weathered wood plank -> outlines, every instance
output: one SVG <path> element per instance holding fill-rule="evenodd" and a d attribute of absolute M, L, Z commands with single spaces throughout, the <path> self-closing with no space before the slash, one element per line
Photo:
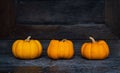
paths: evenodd
<path fill-rule="evenodd" d="M 117 36 L 116 36 L 112 33 L 111 32 L 104 24 L 84 24 L 68 25 L 28 25 L 30 24 L 26 25 L 28 24 L 22 25 L 18 24 L 16 28 L 12 34 L 11 32 L 10 38 L 25 38 L 30 35 L 34 38 L 41 39 L 61 39 L 65 38 L 70 39 L 88 39 L 89 36 L 92 36 L 96 38 L 97 39 L 118 39 Z"/>
<path fill-rule="evenodd" d="M 16 7 L 17 13 L 17 17 L 16 19 L 18 23 L 104 23 L 104 0 L 17 0 Z"/>
<path fill-rule="evenodd" d="M 0 38 L 3 37 L 10 35 L 8 34 L 11 33 L 13 28 L 15 24 L 15 14 L 14 5 L 14 1 L 12 0 L 0 0 Z"/>
<path fill-rule="evenodd" d="M 105 0 L 105 19 L 106 25 L 110 28 L 113 33 L 115 33 L 119 38 L 120 36 L 120 0 Z"/>

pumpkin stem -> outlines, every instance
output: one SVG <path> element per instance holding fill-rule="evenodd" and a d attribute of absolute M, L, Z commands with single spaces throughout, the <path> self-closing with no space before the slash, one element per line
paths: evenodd
<path fill-rule="evenodd" d="M 62 39 L 61 41 L 63 42 L 67 40 L 68 39 Z"/>
<path fill-rule="evenodd" d="M 96 42 L 94 38 L 93 37 L 89 37 L 89 39 L 91 39 L 94 44 Z"/>
<path fill-rule="evenodd" d="M 25 41 L 29 42 L 31 37 L 32 36 L 28 36 L 26 40 L 25 38 Z"/>

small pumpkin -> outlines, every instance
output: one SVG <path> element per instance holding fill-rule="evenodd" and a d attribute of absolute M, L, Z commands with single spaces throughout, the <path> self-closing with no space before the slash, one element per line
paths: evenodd
<path fill-rule="evenodd" d="M 63 39 L 62 41 L 56 40 L 51 40 L 49 45 L 47 49 L 47 53 L 49 58 L 56 59 L 69 59 L 73 57 L 74 53 L 74 49 L 73 44 L 71 40 Z"/>
<path fill-rule="evenodd" d="M 88 37 L 92 40 L 92 42 L 84 43 L 81 48 L 81 50 L 80 48 L 81 54 L 84 58 L 89 59 L 104 59 L 108 57 L 110 52 L 109 49 L 108 45 L 104 40 L 94 41 L 96 40 L 92 37 Z"/>
<path fill-rule="evenodd" d="M 37 40 L 36 40 L 31 39 L 33 40 L 29 39 L 32 37 L 30 36 L 28 36 L 27 39 L 23 40 L 17 40 L 13 43 L 12 48 L 12 52 L 15 57 L 21 59 L 32 59 L 36 58 L 40 56 L 42 52 L 42 47 L 41 43 Z"/>

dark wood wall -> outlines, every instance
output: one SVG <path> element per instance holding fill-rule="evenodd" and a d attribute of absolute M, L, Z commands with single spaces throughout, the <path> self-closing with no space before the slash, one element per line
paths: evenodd
<path fill-rule="evenodd" d="M 20 17 L 16 18 L 16 11 L 17 11 L 22 10 L 21 7 L 17 7 L 21 9 L 18 9 L 18 10 L 14 7 L 16 7 L 14 0 L 0 0 L 0 39 L 3 38 L 16 38 L 14 37 L 20 38 L 24 38 L 28 36 L 28 35 L 32 35 L 34 37 L 42 39 L 54 39 L 52 38 L 60 39 L 64 38 L 73 39 L 85 39 L 89 37 L 89 35 L 91 35 L 95 37 L 95 38 L 99 38 L 110 39 L 112 38 L 112 34 L 103 26 L 99 25 L 96 23 L 93 26 L 90 22 L 90 25 L 88 25 L 77 23 L 77 25 L 73 23 L 72 24 L 68 23 L 62 23 L 62 26 L 61 23 L 55 23 L 55 25 L 54 26 L 51 22 L 50 25 L 44 25 L 44 23 L 43 23 L 40 25 L 34 26 L 34 24 L 29 24 L 32 26 L 27 26 L 29 25 L 27 22 L 27 25 L 22 25 L 18 23 L 16 23 L 16 19 L 21 20 L 24 18 L 24 14 L 23 14 L 21 13 L 22 11 L 19 13 L 23 15 L 22 16 L 20 15 Z M 111 30 L 114 33 L 118 36 L 120 37 L 120 5 L 120 1 L 118 0 L 105 0 L 105 20 L 106 24 Z M 93 16 L 94 17 L 96 13 L 94 13 L 94 11 L 96 11 L 98 10 L 94 10 L 95 9 L 93 5 Z M 24 13 L 24 9 L 26 11 L 24 8 L 24 3 L 21 2 L 20 5 L 21 3 L 23 7 L 23 13 Z M 89 20 L 91 20 L 96 22 L 96 17 Z M 104 21 L 103 18 L 104 11 L 102 14 L 102 22 Z M 78 18 L 78 20 L 80 16 L 78 17 L 75 16 L 76 20 Z M 97 19 L 98 17 L 97 21 L 99 21 L 99 17 L 98 15 Z M 34 14 L 33 13 L 33 18 L 29 18 L 32 19 L 34 18 Z M 74 16 L 74 11 L 73 13 L 73 18 Z M 99 4 L 98 2 L 98 6 L 100 6 Z M 64 14 L 64 10 L 62 10 L 63 12 Z M 86 13 L 90 13 L 88 12 L 86 11 Z M 25 19 L 29 19 L 28 17 Z M 84 13 L 83 17 L 85 15 Z M 87 24 L 89 24 L 88 21 Z M 96 5 L 95 2 L 94 4 Z M 37 5 L 33 6 L 34 7 Z M 30 10 L 29 7 L 28 9 Z M 34 13 L 34 8 L 33 11 Z M 58 11 L 59 13 L 59 8 Z M 17 13 L 19 14 L 18 11 Z M 70 0 L 72 1 L 74 0 Z M 94 0 L 96 1 L 98 0 Z M 82 7 L 84 8 L 84 6 Z M 84 11 L 84 9 L 82 10 Z M 85 10 L 87 10 L 86 8 Z M 58 18 L 57 20 L 59 20 Z M 100 21 L 101 24 L 101 20 Z M 98 27 L 96 26 L 98 25 Z M 103 35 L 104 33 L 104 37 Z M 76 13 L 76 10 L 75 11 Z M 36 11 L 35 12 L 36 14 Z M 89 17 L 89 14 L 88 15 Z M 69 18 L 69 15 L 68 16 Z M 43 17 L 44 19 L 44 16 Z M 101 16 L 100 18 L 101 19 Z M 71 19 L 70 20 L 71 22 Z M 73 20 L 74 22 L 74 19 Z"/>
<path fill-rule="evenodd" d="M 17 23 L 30 23 L 28 24 L 32 23 L 40 25 L 42 24 L 46 25 L 50 24 L 55 25 L 59 24 L 62 25 L 70 25 L 70 24 L 74 25 L 79 23 L 80 24 L 95 23 L 97 24 L 104 23 L 104 0 L 15 0 L 17 1 L 16 6 L 17 16 L 16 21 L 17 19 Z"/>
<path fill-rule="evenodd" d="M 106 25 L 110 28 L 113 33 L 115 33 L 119 38 L 120 36 L 120 0 L 105 0 L 105 19 Z"/>
<path fill-rule="evenodd" d="M 11 34 L 13 29 L 14 29 L 15 23 L 15 14 L 14 5 L 14 1 L 12 0 L 0 0 L 0 38 L 4 38 Z"/>

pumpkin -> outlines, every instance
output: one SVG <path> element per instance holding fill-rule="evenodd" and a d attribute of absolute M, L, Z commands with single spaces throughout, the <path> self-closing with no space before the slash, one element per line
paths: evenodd
<path fill-rule="evenodd" d="M 81 48 L 80 50 L 82 57 L 83 57 L 87 59 L 103 59 L 107 58 L 110 52 L 109 53 L 109 48 L 107 43 L 103 40 L 95 41 L 96 40 L 92 37 L 88 37 L 92 40 L 92 42 L 84 43 Z"/>
<path fill-rule="evenodd" d="M 28 38 L 24 40 L 17 40 L 13 43 L 12 48 L 12 52 L 15 57 L 21 59 L 32 59 L 37 58 L 41 55 L 42 51 L 42 46 L 40 42 L 37 40 L 31 39 L 30 40 L 31 36 L 28 36 Z"/>
<path fill-rule="evenodd" d="M 56 59 L 69 59 L 73 57 L 74 53 L 74 49 L 73 44 L 71 40 L 63 39 L 62 41 L 56 40 L 51 40 L 49 45 L 47 49 L 47 53 L 49 58 Z"/>

